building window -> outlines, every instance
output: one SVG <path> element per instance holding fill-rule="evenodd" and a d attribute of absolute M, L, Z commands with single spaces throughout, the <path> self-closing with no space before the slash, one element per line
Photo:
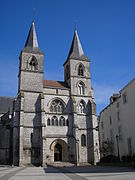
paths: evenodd
<path fill-rule="evenodd" d="M 79 104 L 79 112 L 82 114 L 86 113 L 85 112 L 85 103 L 82 99 Z"/>
<path fill-rule="evenodd" d="M 120 120 L 120 114 L 118 110 L 117 114 L 117 118 L 119 122 Z"/>
<path fill-rule="evenodd" d="M 117 102 L 117 108 L 119 108 L 119 102 Z"/>
<path fill-rule="evenodd" d="M 101 124 L 101 128 L 104 129 L 104 125 L 102 120 Z"/>
<path fill-rule="evenodd" d="M 58 119 L 56 117 L 55 121 L 55 125 L 58 126 Z"/>
<path fill-rule="evenodd" d="M 52 123 L 51 124 L 52 126 L 57 125 L 58 121 L 57 123 L 58 120 L 56 116 L 53 116 L 52 119 Z"/>
<path fill-rule="evenodd" d="M 110 125 L 112 125 L 112 120 L 111 116 L 109 117 L 110 121 Z"/>
<path fill-rule="evenodd" d="M 78 87 L 78 94 L 80 95 L 84 95 L 85 92 L 84 91 L 85 86 L 83 82 L 79 82 Z"/>
<path fill-rule="evenodd" d="M 63 113 L 64 109 L 64 107 L 63 103 L 59 100 L 55 99 L 57 100 L 53 100 L 50 107 L 50 112 L 57 113 Z"/>
<path fill-rule="evenodd" d="M 127 103 L 127 94 L 125 92 L 122 96 L 123 100 L 123 104 Z"/>
<path fill-rule="evenodd" d="M 63 120 L 63 126 L 65 126 L 65 117 Z"/>
<path fill-rule="evenodd" d="M 128 148 L 128 152 L 131 157 L 132 154 L 132 145 L 131 138 L 128 138 L 127 140 Z"/>
<path fill-rule="evenodd" d="M 110 129 L 110 140 L 112 144 L 114 141 L 113 129 Z"/>
<path fill-rule="evenodd" d="M 47 121 L 47 125 L 50 126 L 50 118 L 48 118 Z"/>
<path fill-rule="evenodd" d="M 81 63 L 78 67 L 78 76 L 84 76 L 84 70 L 82 65 Z"/>
<path fill-rule="evenodd" d="M 86 135 L 82 134 L 81 137 L 81 146 L 85 147 L 86 145 Z"/>
<path fill-rule="evenodd" d="M 118 132 L 119 140 L 122 141 L 122 129 L 120 125 L 118 128 Z"/>
<path fill-rule="evenodd" d="M 54 126 L 54 119 L 52 117 L 52 124 L 50 125 Z"/>
<path fill-rule="evenodd" d="M 66 121 L 65 119 L 62 115 L 59 119 L 58 121 L 58 118 L 55 116 L 53 116 L 50 121 L 50 118 L 47 119 L 47 125 L 50 126 L 50 125 L 55 126 L 68 126 L 68 118 Z"/>
<path fill-rule="evenodd" d="M 35 71 L 33 70 L 38 70 L 38 64 L 36 58 L 33 56 L 31 59 L 31 60 L 29 64 L 29 69 Z"/>
<path fill-rule="evenodd" d="M 65 119 L 62 115 L 59 120 L 59 125 L 61 126 L 65 126 Z"/>

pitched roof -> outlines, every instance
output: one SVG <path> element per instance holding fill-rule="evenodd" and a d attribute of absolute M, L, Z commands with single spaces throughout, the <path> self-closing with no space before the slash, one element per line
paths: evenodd
<path fill-rule="evenodd" d="M 59 88 L 68 89 L 69 88 L 67 84 L 67 83 L 59 81 L 47 80 L 43 80 L 43 86 L 44 88 L 47 87 Z"/>
<path fill-rule="evenodd" d="M 72 42 L 68 57 L 68 59 L 71 58 L 76 58 L 74 59 L 78 58 L 76 59 L 88 60 L 88 58 L 86 57 L 82 48 L 82 45 L 81 45 L 77 31 L 76 29 L 74 35 Z"/>
<path fill-rule="evenodd" d="M 0 96 L 0 112 L 1 114 L 5 113 L 9 111 L 10 112 L 12 112 L 13 106 L 13 102 L 15 98 L 11 97 Z"/>
<path fill-rule="evenodd" d="M 40 49 L 39 49 L 37 37 L 35 27 L 34 21 L 33 21 L 30 29 L 29 32 L 25 46 L 23 50 L 21 51 L 26 52 L 41 53 L 42 53 Z"/>

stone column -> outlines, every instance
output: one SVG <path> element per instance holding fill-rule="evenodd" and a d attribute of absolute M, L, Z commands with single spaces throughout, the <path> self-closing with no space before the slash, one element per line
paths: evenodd
<path fill-rule="evenodd" d="M 24 92 L 21 91 L 20 94 L 20 115 L 19 130 L 19 166 L 22 166 L 23 164 L 23 144 L 24 138 L 23 133 L 24 129 L 23 125 L 24 127 Z"/>
<path fill-rule="evenodd" d="M 40 92 L 41 102 L 41 162 L 43 163 L 41 163 L 43 167 L 46 165 L 46 159 L 45 144 L 46 140 L 45 135 L 45 130 L 46 126 L 45 121 L 45 117 L 44 102 L 44 96 L 43 91 L 41 94 Z"/>
<path fill-rule="evenodd" d="M 98 128 L 98 124 L 96 115 L 92 115 L 92 118 L 93 122 L 92 120 L 93 124 L 93 157 L 94 155 L 93 159 L 93 163 L 95 166 L 97 162 L 99 162 L 100 155 L 99 146 L 99 136 L 97 126 Z"/>
<path fill-rule="evenodd" d="M 75 97 L 73 96 L 71 97 L 71 101 L 72 105 L 71 103 L 72 110 L 71 108 L 72 113 L 73 125 L 72 123 L 73 127 L 73 135 L 75 143 L 74 144 L 75 148 L 74 146 L 74 153 L 75 157 L 76 165 L 79 165 L 79 155 L 80 157 L 79 150 L 79 143 L 78 132 L 77 117 L 77 113 L 76 104 Z"/>

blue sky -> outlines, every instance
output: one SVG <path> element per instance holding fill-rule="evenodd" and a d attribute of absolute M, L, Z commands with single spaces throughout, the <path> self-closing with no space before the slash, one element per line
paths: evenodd
<path fill-rule="evenodd" d="M 19 59 L 19 55 L 25 44 L 29 29 L 31 25 L 33 14 L 33 8 L 35 8 L 35 22 L 37 35 L 40 48 L 44 53 L 44 79 L 63 80 L 63 64 L 67 58 L 73 36 L 75 20 L 76 20 L 77 28 L 81 43 L 85 54 L 90 58 L 91 62 L 90 69 L 91 67 L 92 86 L 94 87 L 94 91 L 97 107 L 98 114 L 109 102 L 109 98 L 113 93 L 118 91 L 132 79 L 135 77 L 135 0 L 11 0 L 5 0 L 1 2 L 0 9 L 0 89 L 0 96 L 16 96 L 17 92 Z"/>

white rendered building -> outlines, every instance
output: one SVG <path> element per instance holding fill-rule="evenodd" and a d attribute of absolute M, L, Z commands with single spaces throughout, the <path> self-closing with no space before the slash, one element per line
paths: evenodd
<path fill-rule="evenodd" d="M 110 104 L 105 108 L 101 111 L 99 121 L 99 128 L 100 146 L 101 151 L 103 146 L 103 145 L 105 141 L 110 141 L 113 145 L 113 155 L 120 157 L 130 155 L 128 156 L 133 156 L 133 154 L 135 154 L 135 107 L 135 79 L 134 79 L 128 83 L 123 89 L 121 89 L 119 94 L 114 94 L 110 99 Z M 103 157 L 103 153 L 101 152 L 101 157 Z"/>

